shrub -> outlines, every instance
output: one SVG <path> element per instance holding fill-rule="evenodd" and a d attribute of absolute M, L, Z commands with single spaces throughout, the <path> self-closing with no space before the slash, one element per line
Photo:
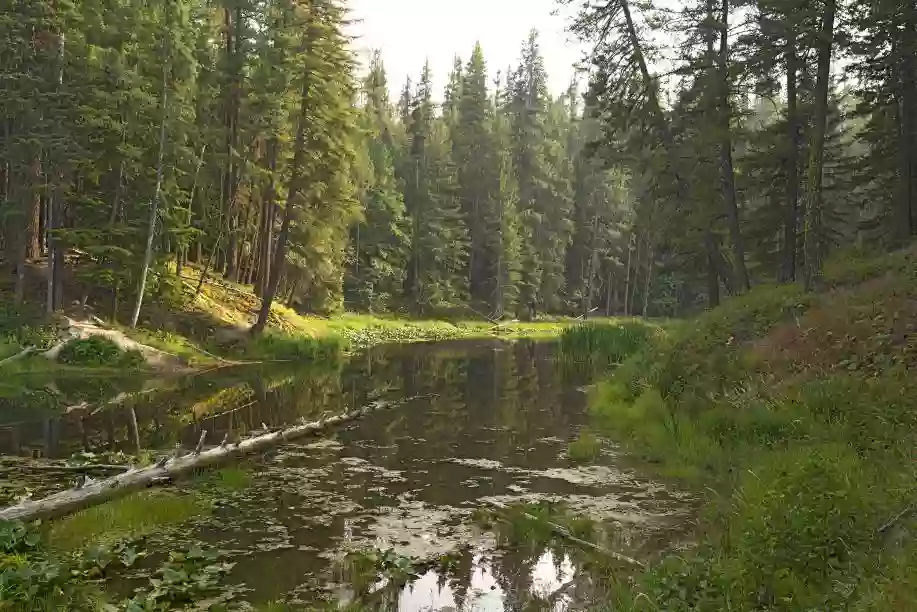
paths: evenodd
<path fill-rule="evenodd" d="M 84 339 L 75 339 L 67 342 L 61 350 L 58 361 L 69 365 L 125 367 L 136 368 L 145 363 L 144 358 L 136 351 L 122 351 L 120 347 L 109 339 L 102 336 L 91 336 Z"/>

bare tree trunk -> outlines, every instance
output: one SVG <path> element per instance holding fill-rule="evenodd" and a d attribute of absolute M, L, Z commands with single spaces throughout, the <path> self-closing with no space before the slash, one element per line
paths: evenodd
<path fill-rule="evenodd" d="M 610 318 L 611 314 L 613 305 L 613 267 L 609 265 L 608 277 L 606 291 L 606 299 L 605 316 Z"/>
<path fill-rule="evenodd" d="M 251 329 L 252 336 L 258 336 L 263 332 L 267 324 L 272 303 L 277 291 L 283 271 L 286 257 L 287 244 L 296 201 L 302 189 L 302 173 L 305 156 L 305 130 L 308 117 L 308 102 L 309 80 L 307 76 L 303 80 L 298 121 L 294 147 L 294 154 L 290 168 L 290 181 L 284 215 L 274 254 L 270 278 L 262 299 L 262 305 L 256 322 Z"/>
<path fill-rule="evenodd" d="M 628 236 L 627 249 L 626 273 L 625 284 L 625 291 L 623 309 L 623 313 L 625 317 L 629 316 L 629 299 L 631 283 L 631 265 L 632 247 L 631 242 L 632 238 L 632 234 Z"/>
<path fill-rule="evenodd" d="M 161 116 L 159 136 L 159 148 L 157 161 L 156 182 L 153 196 L 151 202 L 147 238 L 138 292 L 131 320 L 131 327 L 135 329 L 138 323 L 153 254 L 153 247 L 159 211 L 159 203 L 162 185 L 168 111 L 168 84 L 170 47 L 167 32 L 164 36 L 164 56 L 162 79 L 162 89 L 160 102 Z"/>
<path fill-rule="evenodd" d="M 733 253 L 735 275 L 739 290 L 744 291 L 750 288 L 750 282 L 745 261 L 745 249 L 741 226 L 736 190 L 732 153 L 730 88 L 728 66 L 728 34 L 729 0 L 722 0 L 722 10 L 720 28 L 720 47 L 718 56 L 720 93 L 719 99 L 720 113 L 720 158 L 722 190 Z"/>
<path fill-rule="evenodd" d="M 261 232 L 259 254 L 259 263 L 256 282 L 256 295 L 263 296 L 270 277 L 274 219 L 276 207 L 276 170 L 278 146 L 277 137 L 272 137 L 268 144 L 268 178 L 263 195 L 262 207 Z"/>
<path fill-rule="evenodd" d="M 793 282 L 796 278 L 797 263 L 799 202 L 799 119 L 797 90 L 799 62 L 797 57 L 795 24 L 789 24 L 787 28 L 786 54 L 787 72 L 786 76 L 787 114 L 787 152 L 784 160 L 786 179 L 786 218 L 784 224 L 784 237 L 782 267 L 779 280 L 783 282 Z"/>
<path fill-rule="evenodd" d="M 822 190 L 825 142 L 827 127 L 828 103 L 836 10 L 836 0 L 826 0 L 821 30 L 819 35 L 814 120 L 811 140 L 806 203 L 805 249 L 805 285 L 807 290 L 813 290 L 819 283 L 822 265 Z"/>
<path fill-rule="evenodd" d="M 59 202 L 59 192 L 62 188 L 63 174 L 60 167 L 62 160 L 57 160 L 58 164 L 55 170 L 59 184 L 53 185 L 48 198 L 46 228 L 48 255 L 48 273 L 46 309 L 49 314 L 53 313 L 63 300 L 61 279 L 63 259 L 60 248 L 54 235 L 54 231 L 61 222 L 60 216 L 62 208 Z M 64 69 L 64 57 L 66 41 L 65 35 L 61 33 L 58 40 L 59 48 L 58 63 L 59 61 L 58 88 L 63 89 Z"/>
<path fill-rule="evenodd" d="M 186 220 L 186 226 L 190 228 L 192 224 L 193 214 L 193 206 L 197 188 L 200 173 L 206 151 L 206 144 L 202 146 L 196 167 L 191 189 L 189 196 Z M 188 261 L 188 253 L 190 249 L 190 244 L 183 243 L 181 247 L 180 252 L 177 258 L 177 265 L 176 272 L 180 278 L 182 274 L 182 265 Z"/>
<path fill-rule="evenodd" d="M 232 64 L 232 69 L 227 110 L 227 155 L 228 171 L 226 176 L 227 186 L 226 195 L 229 205 L 226 215 L 227 230 L 226 277 L 232 281 L 237 281 L 239 273 L 238 262 L 239 238 L 238 234 L 239 216 L 237 192 L 241 181 L 236 156 L 239 143 L 239 128 L 242 92 L 242 68 L 243 18 L 241 6 L 238 6 L 234 16 L 229 8 L 225 9 L 226 37 L 226 49 Z"/>
<path fill-rule="evenodd" d="M 648 237 L 647 254 L 647 266 L 644 289 L 642 315 L 645 319 L 647 315 L 654 265 L 653 257 L 654 259 L 653 246 Z"/>
<path fill-rule="evenodd" d="M 41 232 L 40 234 L 41 216 L 41 161 L 40 156 L 36 156 L 32 161 L 31 170 L 32 184 L 31 182 L 32 191 L 30 194 L 30 207 L 28 213 L 27 240 L 27 246 L 25 256 L 27 260 L 34 260 L 39 258 L 41 254 Z"/>

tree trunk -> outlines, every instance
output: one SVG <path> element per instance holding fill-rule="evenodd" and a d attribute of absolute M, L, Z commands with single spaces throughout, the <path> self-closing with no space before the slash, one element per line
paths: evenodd
<path fill-rule="evenodd" d="M 270 278 L 262 299 L 262 305 L 256 322 L 251 329 L 252 336 L 258 336 L 263 332 L 267 324 L 272 303 L 279 285 L 285 262 L 287 245 L 295 204 L 302 188 L 302 167 L 305 160 L 305 131 L 308 118 L 308 102 L 309 80 L 307 75 L 303 80 L 297 128 L 294 147 L 294 154 L 290 168 L 290 180 L 284 215 L 274 254 Z"/>
<path fill-rule="evenodd" d="M 626 271 L 624 300 L 623 309 L 623 313 L 625 317 L 629 316 L 629 301 L 631 282 L 631 265 L 632 247 L 631 243 L 632 239 L 632 235 L 628 235 L 627 252 Z"/>
<path fill-rule="evenodd" d="M 36 156 L 32 161 L 30 172 L 31 176 L 31 189 L 29 202 L 30 202 L 28 213 L 27 237 L 25 258 L 29 260 L 37 260 L 41 255 L 41 207 L 42 203 L 41 198 L 41 161 L 40 156 Z"/>
<path fill-rule="evenodd" d="M 798 60 L 796 46 L 797 42 L 795 24 L 789 24 L 787 28 L 786 53 L 787 132 L 786 153 L 784 160 L 785 173 L 786 215 L 784 223 L 784 238 L 782 264 L 779 281 L 792 282 L 796 280 L 798 239 L 799 195 L 799 143 L 798 80 Z"/>
<path fill-rule="evenodd" d="M 642 313 L 642 318 L 647 316 L 654 264 L 653 260 L 654 256 L 652 243 L 648 238 L 647 253 L 647 267 L 645 280 Z"/>
<path fill-rule="evenodd" d="M 320 433 L 326 430 L 361 418 L 375 411 L 389 409 L 422 399 L 418 396 L 391 403 L 378 401 L 358 409 L 311 423 L 304 423 L 232 443 L 225 441 L 217 446 L 205 450 L 206 430 L 200 438 L 197 447 L 190 453 L 179 456 L 164 456 L 157 462 L 138 469 L 126 469 L 122 474 L 50 495 L 44 498 L 24 501 L 0 510 L 0 521 L 29 521 L 59 517 L 157 484 L 169 483 L 203 469 L 246 456 L 265 452 L 288 441 Z M 114 425 L 109 418 L 109 449 L 115 448 Z M 52 444 L 56 442 L 57 434 L 48 426 L 46 438 Z"/>
<path fill-rule="evenodd" d="M 161 112 L 161 117 L 159 135 L 159 145 L 154 193 L 151 201 L 148 225 L 147 239 L 141 271 L 140 282 L 131 321 L 131 327 L 136 328 L 138 322 L 146 288 L 149 269 L 152 262 L 154 240 L 159 212 L 159 203 L 162 185 L 168 111 L 168 92 L 169 56 L 169 33 L 166 33 L 164 43 L 164 56 L 162 79 L 162 89 L 160 102 Z"/>
<path fill-rule="evenodd" d="M 720 28 L 720 45 L 718 57 L 720 93 L 719 97 L 720 139 L 720 162 L 722 190 L 733 253 L 735 276 L 740 292 L 751 288 L 745 260 L 745 249 L 737 197 L 732 152 L 730 87 L 728 65 L 728 34 L 729 0 L 722 0 L 722 10 Z"/>
<path fill-rule="evenodd" d="M 278 142 L 276 137 L 272 137 L 268 144 L 268 177 L 262 199 L 262 214 L 260 230 L 261 234 L 259 244 L 259 263 L 256 284 L 256 294 L 262 297 L 270 278 L 271 264 L 271 254 L 272 250 L 274 217 L 276 208 L 276 172 L 278 149 Z"/>
<path fill-rule="evenodd" d="M 613 306 L 613 275 L 614 269 L 609 263 L 608 281 L 607 279 L 606 295 L 605 316 L 610 318 Z"/>
<path fill-rule="evenodd" d="M 901 243 L 906 243 L 912 235 L 917 234 L 917 9 L 912 2 L 907 2 L 903 11 L 902 44 L 901 63 L 898 80 L 899 98 L 898 109 L 899 113 L 899 148 L 901 155 L 900 181 L 902 181 L 900 201 L 898 205 L 900 221 L 896 225 L 902 236 Z"/>
<path fill-rule="evenodd" d="M 662 110 L 659 100 L 655 82 L 650 74 L 632 16 L 630 8 L 629 0 L 618 0 L 625 18 L 627 34 L 641 77 L 644 82 L 647 93 L 651 115 L 665 151 L 669 174 L 672 175 L 676 190 L 676 195 L 680 205 L 684 205 L 688 200 L 689 189 L 687 183 L 680 174 L 674 138 L 668 120 Z M 714 270 L 718 270 L 722 276 L 724 268 L 723 259 L 716 241 L 712 240 L 713 227 L 708 227 L 705 234 L 712 239 L 707 241 L 707 252 Z M 731 283 L 730 275 L 726 275 L 722 277 L 725 283 Z M 711 249 L 717 252 L 712 254 Z"/>
<path fill-rule="evenodd" d="M 826 0 L 822 24 L 818 42 L 817 76 L 814 100 L 815 107 L 808 168 L 808 187 L 806 197 L 805 253 L 805 286 L 808 291 L 817 287 L 820 279 L 822 263 L 822 190 L 824 159 L 824 150 L 827 126 L 828 104 L 830 81 L 830 73 L 834 35 L 834 25 L 837 5 L 835 0 Z"/>

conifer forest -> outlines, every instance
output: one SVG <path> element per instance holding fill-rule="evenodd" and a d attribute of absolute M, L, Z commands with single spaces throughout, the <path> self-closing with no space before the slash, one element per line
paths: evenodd
<path fill-rule="evenodd" d="M 334 610 L 354 612 L 917 612 L 917 0 L 0 0 L 0 612 L 280 612 Z M 580 61 L 558 76 L 572 45 Z"/>
<path fill-rule="evenodd" d="M 3 40 L 0 151 L 3 262 L 20 301 L 30 283 L 29 267 L 42 266 L 46 309 L 53 310 L 75 300 L 93 300 L 131 322 L 142 309 L 144 294 L 167 295 L 185 266 L 193 265 L 314 314 L 347 310 L 419 314 L 454 311 L 491 317 L 589 313 L 679 316 L 769 280 L 817 282 L 824 258 L 840 246 L 903 244 L 917 229 L 917 69 L 914 7 L 902 0 L 861 3 L 812 2 L 681 3 L 669 9 L 620 2 L 587 3 L 569 26 L 593 51 L 582 63 L 588 77 L 561 93 L 549 91 L 537 31 L 521 43 L 516 66 L 491 66 L 479 45 L 449 66 L 431 66 L 418 56 L 416 74 L 401 86 L 388 82 L 384 50 L 359 64 L 346 30 L 347 6 L 335 0 L 179 0 L 157 3 L 117 0 L 12 0 L 0 17 Z M 432 71 L 449 73 L 446 91 L 432 91 Z"/>

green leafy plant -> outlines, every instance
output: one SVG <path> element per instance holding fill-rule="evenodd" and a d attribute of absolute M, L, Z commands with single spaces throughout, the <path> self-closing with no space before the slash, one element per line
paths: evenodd
<path fill-rule="evenodd" d="M 91 336 L 84 339 L 75 339 L 67 342 L 61 350 L 59 357 L 60 362 L 70 365 L 93 366 L 103 366 L 133 368 L 139 367 L 145 362 L 141 354 L 136 351 L 122 351 L 120 347 L 111 340 L 101 336 Z"/>

